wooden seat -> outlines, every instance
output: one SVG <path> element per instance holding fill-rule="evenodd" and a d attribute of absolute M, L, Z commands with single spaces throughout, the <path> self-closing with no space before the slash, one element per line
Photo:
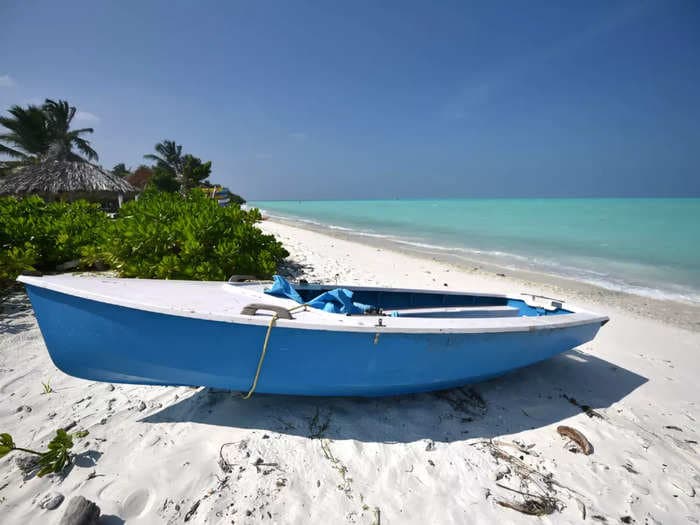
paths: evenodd
<path fill-rule="evenodd" d="M 464 307 L 447 307 L 425 308 L 401 309 L 386 311 L 390 316 L 395 311 L 400 317 L 425 317 L 448 318 L 473 318 L 496 317 L 516 317 L 520 314 L 518 308 L 507 306 L 468 306 Z"/>

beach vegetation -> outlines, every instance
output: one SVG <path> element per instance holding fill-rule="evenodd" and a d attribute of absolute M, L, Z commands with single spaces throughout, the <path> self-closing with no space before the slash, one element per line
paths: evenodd
<path fill-rule="evenodd" d="M 24 271 L 54 272 L 77 267 L 84 269 L 112 269 L 124 277 L 205 280 L 223 280 L 233 274 L 247 274 L 270 278 L 288 253 L 274 236 L 265 234 L 254 225 L 262 218 L 258 210 L 243 210 L 238 206 L 220 207 L 215 200 L 209 199 L 196 188 L 186 194 L 162 192 L 152 188 L 145 191 L 139 200 L 126 203 L 112 220 L 97 205 L 82 201 L 71 202 L 46 202 L 36 195 L 24 198 L 0 197 L 0 282 L 8 284 Z"/>
<path fill-rule="evenodd" d="M 197 187 L 209 177 L 211 173 L 211 161 L 204 162 L 200 159 L 190 154 L 184 156 L 184 161 L 182 177 L 182 187 L 186 192 Z"/>
<path fill-rule="evenodd" d="M 42 477 L 47 474 L 52 473 L 60 473 L 70 461 L 70 450 L 73 446 L 73 437 L 81 437 L 69 433 L 63 429 L 56 430 L 56 435 L 49 443 L 46 451 L 41 452 L 26 448 L 16 446 L 11 435 L 7 433 L 0 434 L 0 459 L 15 450 L 24 452 L 38 456 L 37 468 L 39 468 L 37 476 Z"/>
<path fill-rule="evenodd" d="M 67 262 L 81 260 L 83 249 L 95 245 L 99 239 L 99 233 L 106 227 L 109 219 L 99 206 L 85 201 L 67 202 L 46 202 L 38 196 L 30 196 L 25 198 L 7 197 L 0 198 L 0 281 L 12 280 L 23 271 L 55 271 L 57 266 Z"/>
<path fill-rule="evenodd" d="M 145 192 L 138 201 L 131 201 L 121 208 L 117 217 L 104 231 L 99 253 L 94 253 L 93 258 L 101 258 L 106 265 L 125 277 L 207 280 L 223 280 L 233 274 L 248 274 L 269 278 L 288 253 L 273 236 L 264 234 L 254 224 L 262 218 L 258 210 L 245 211 L 236 206 L 220 207 L 214 200 L 206 198 L 201 191 L 194 190 L 184 195 L 151 190 Z"/>
<path fill-rule="evenodd" d="M 159 191 L 184 193 L 205 183 L 211 173 L 211 161 L 204 162 L 199 158 L 190 154 L 183 154 L 182 146 L 171 140 L 165 140 L 155 145 L 156 154 L 145 154 L 144 158 L 154 161 L 153 172 L 151 182 Z"/>
<path fill-rule="evenodd" d="M 0 246 L 0 289 L 11 283 L 18 275 L 27 270 L 32 271 L 36 262 L 36 252 L 30 243 L 23 246 Z"/>
<path fill-rule="evenodd" d="M 180 191 L 180 184 L 174 174 L 168 169 L 162 166 L 155 166 L 152 170 L 152 176 L 149 181 L 153 188 L 163 192 L 174 193 Z"/>
<path fill-rule="evenodd" d="M 155 162 L 155 166 L 162 168 L 167 171 L 172 173 L 175 177 L 179 177 L 182 173 L 184 162 L 182 151 L 182 145 L 178 145 L 175 141 L 169 140 L 165 140 L 157 144 L 154 148 L 157 154 L 145 154 L 144 158 Z"/>
<path fill-rule="evenodd" d="M 158 190 L 168 192 L 174 192 L 181 189 L 181 183 L 183 175 L 184 161 L 182 150 L 182 145 L 178 145 L 174 140 L 164 140 L 154 146 L 156 154 L 145 154 L 143 158 L 154 161 L 153 169 L 153 175 L 151 182 Z"/>
<path fill-rule="evenodd" d="M 233 193 L 229 193 L 229 198 L 231 203 L 239 205 L 245 204 L 246 200 L 241 196 L 237 194 Z"/>
<path fill-rule="evenodd" d="M 42 382 L 43 392 L 45 394 L 50 394 L 54 392 L 54 391 L 51 385 L 50 386 L 50 381 L 46 381 L 48 382 Z"/>
<path fill-rule="evenodd" d="M 43 105 L 11 106 L 8 111 L 9 115 L 0 116 L 0 127 L 4 128 L 0 134 L 0 153 L 11 159 L 2 162 L 5 172 L 15 166 L 37 162 L 49 157 L 73 161 L 91 161 L 99 159 L 97 153 L 92 147 L 89 141 L 84 138 L 85 134 L 93 133 L 93 128 L 70 129 L 77 110 L 66 101 L 46 99 Z"/>
<path fill-rule="evenodd" d="M 124 178 L 143 191 L 140 199 L 128 203 L 112 218 L 99 209 L 99 205 L 80 200 L 73 202 L 48 202 L 35 195 L 20 198 L 12 196 L 0 197 L 0 288 L 10 284 L 22 272 L 54 272 L 76 269 L 111 269 L 126 277 L 222 280 L 232 274 L 249 274 L 268 278 L 288 254 L 273 236 L 263 234 L 254 224 L 262 218 L 257 210 L 247 211 L 239 207 L 246 200 L 232 193 L 230 206 L 220 207 L 215 199 L 207 198 L 197 187 L 209 185 L 207 180 L 211 174 L 211 162 L 183 152 L 182 146 L 170 139 L 156 144 L 154 153 L 145 155 L 154 165 L 140 166 L 132 173 L 123 162 L 112 167 L 112 173 Z M 40 165 L 49 160 L 94 161 L 99 157 L 84 135 L 94 132 L 92 128 L 70 129 L 77 110 L 66 101 L 46 99 L 43 105 L 12 106 L 0 122 L 0 155 L 6 160 L 0 161 L 0 175 L 22 165 Z"/>

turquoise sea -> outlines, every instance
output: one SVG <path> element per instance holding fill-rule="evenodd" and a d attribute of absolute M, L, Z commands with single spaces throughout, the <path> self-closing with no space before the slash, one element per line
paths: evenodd
<path fill-rule="evenodd" d="M 700 303 L 700 199 L 455 199 L 421 200 L 305 201 L 258 201 L 250 204 L 266 211 L 268 215 L 306 222 L 359 235 L 378 237 L 410 245 L 420 250 L 436 254 L 448 253 L 471 260 L 481 260 L 507 268 L 529 269 L 589 282 L 611 289 L 645 295 Z"/>

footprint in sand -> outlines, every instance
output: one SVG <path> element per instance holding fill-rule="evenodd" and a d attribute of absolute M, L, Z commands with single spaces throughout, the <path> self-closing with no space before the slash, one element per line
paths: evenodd
<path fill-rule="evenodd" d="M 140 488 L 129 493 L 123 501 L 119 515 L 123 520 L 133 519 L 143 514 L 149 507 L 152 500 L 152 492 L 146 488 Z M 113 481 L 106 482 L 98 491 L 97 494 L 97 500 L 105 500 L 117 503 L 120 499 L 120 495 L 127 491 L 121 492 L 125 484 Z"/>
<path fill-rule="evenodd" d="M 28 376 L 35 374 L 36 373 L 32 370 L 26 372 L 22 372 L 9 377 L 7 380 L 0 383 L 0 393 L 6 393 L 10 387 L 16 383 L 21 381 Z"/>
<path fill-rule="evenodd" d="M 106 482 L 96 493 L 97 499 L 101 499 L 105 498 L 110 499 L 109 490 L 108 490 L 115 482 L 114 480 Z M 107 496 L 104 492 L 108 492 Z"/>
<path fill-rule="evenodd" d="M 122 506 L 122 510 L 120 517 L 125 520 L 132 519 L 137 517 L 144 513 L 152 499 L 150 490 L 146 489 L 138 489 L 127 496 Z"/>

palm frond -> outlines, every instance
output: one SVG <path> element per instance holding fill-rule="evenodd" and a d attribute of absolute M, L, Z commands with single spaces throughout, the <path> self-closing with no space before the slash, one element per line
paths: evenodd
<path fill-rule="evenodd" d="M 72 144 L 89 160 L 93 160 L 94 161 L 98 160 L 98 155 L 96 151 L 91 147 L 90 142 L 80 137 L 75 136 L 72 140 Z"/>
<path fill-rule="evenodd" d="M 94 132 L 94 128 L 82 128 L 71 130 L 70 125 L 75 116 L 77 110 L 66 101 L 46 99 L 42 106 L 31 105 L 23 107 L 16 105 L 9 108 L 7 116 L 0 116 L 0 125 L 9 132 L 0 135 L 0 151 L 15 158 L 26 159 L 42 158 L 82 160 L 98 160 L 98 155 L 89 142 L 80 136 Z M 85 158 L 73 152 L 73 148 L 77 149 Z"/>
<path fill-rule="evenodd" d="M 143 157 L 146 159 L 155 161 L 157 163 L 165 163 L 166 161 L 162 158 L 156 155 L 152 154 L 145 154 Z"/>
<path fill-rule="evenodd" d="M 143 157 L 156 161 L 158 166 L 168 170 L 176 177 L 181 177 L 184 163 L 182 153 L 182 146 L 171 140 L 164 140 L 154 146 L 155 151 L 161 155 L 156 155 L 150 154 Z"/>
<path fill-rule="evenodd" d="M 71 133 L 76 135 L 76 136 L 81 134 L 88 133 L 92 133 L 94 132 L 94 128 L 90 128 L 92 127 L 88 128 L 82 128 L 75 130 L 71 130 Z"/>
<path fill-rule="evenodd" d="M 70 106 L 68 102 L 64 100 L 55 101 L 47 98 L 42 108 L 46 114 L 52 130 L 58 134 L 67 132 L 70 128 L 70 124 L 76 112 L 76 108 L 74 106 Z"/>
<path fill-rule="evenodd" d="M 26 159 L 30 158 L 30 156 L 18 150 L 16 150 L 2 144 L 0 144 L 0 153 L 4 154 L 10 157 L 20 159 Z"/>
<path fill-rule="evenodd" d="M 8 112 L 11 116 L 4 116 L 0 117 L 0 125 L 10 132 L 0 136 L 0 141 L 4 142 L 6 146 L 10 143 L 13 147 L 10 149 L 18 149 L 27 154 L 34 155 L 40 155 L 44 153 L 48 147 L 50 134 L 49 135 L 46 117 L 42 109 L 37 106 L 31 105 L 24 107 L 16 105 L 9 108 Z"/>

